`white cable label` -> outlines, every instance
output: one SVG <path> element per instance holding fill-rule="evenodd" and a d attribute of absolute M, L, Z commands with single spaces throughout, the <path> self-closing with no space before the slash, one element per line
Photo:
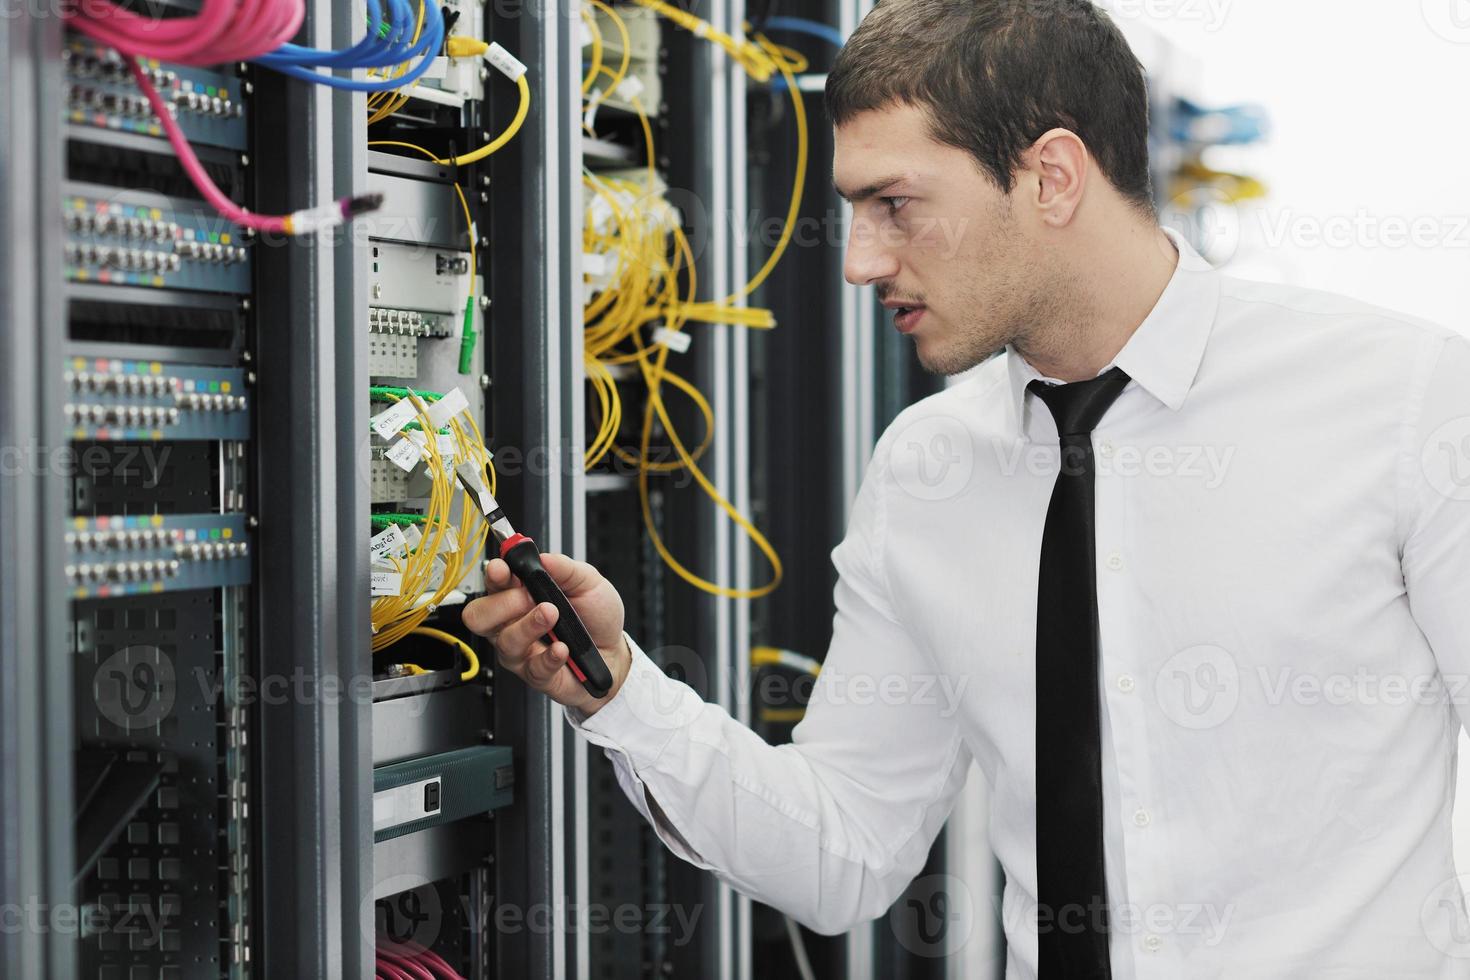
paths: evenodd
<path fill-rule="evenodd" d="M 402 531 L 397 524 L 391 524 L 381 532 L 370 539 L 370 553 L 373 560 L 386 559 L 390 556 L 405 558 L 407 554 L 408 545 Z"/>
<path fill-rule="evenodd" d="M 496 69 L 500 71 L 512 81 L 518 81 L 527 73 L 527 67 L 499 44 L 492 42 L 485 56 Z"/>
<path fill-rule="evenodd" d="M 411 551 L 417 549 L 422 540 L 423 536 L 417 525 L 410 524 L 405 527 L 403 532 L 406 545 Z"/>
<path fill-rule="evenodd" d="M 452 417 L 468 409 L 469 403 L 460 388 L 456 387 L 441 398 L 429 406 L 426 413 L 432 427 L 436 429 L 447 424 Z"/>
<path fill-rule="evenodd" d="M 655 344 L 661 344 L 678 353 L 686 353 L 692 342 L 692 336 L 686 333 L 672 330 L 666 327 L 659 327 L 653 331 L 652 338 Z"/>
<path fill-rule="evenodd" d="M 459 532 L 451 527 L 444 528 L 444 537 L 439 539 L 439 550 L 433 553 L 437 555 L 451 555 L 459 550 Z"/>
<path fill-rule="evenodd" d="M 595 121 L 598 110 L 604 97 L 604 91 L 599 88 L 593 88 L 588 106 L 584 113 L 583 123 L 586 129 L 595 132 Z"/>
<path fill-rule="evenodd" d="M 608 275 L 609 271 L 610 258 L 607 254 L 587 252 L 583 254 L 583 274 L 594 279 L 599 279 Z"/>
<path fill-rule="evenodd" d="M 590 223 L 595 231 L 602 232 L 608 231 L 612 227 L 614 220 L 614 213 L 612 205 L 598 193 L 593 198 L 588 207 Z"/>
<path fill-rule="evenodd" d="M 585 20 L 579 21 L 581 46 L 586 47 L 592 45 L 594 41 L 594 34 L 591 25 Z"/>
<path fill-rule="evenodd" d="M 375 597 L 382 596 L 401 596 L 402 582 L 402 575 L 398 572 L 379 571 L 375 569 L 370 572 L 371 590 L 371 595 Z"/>
<path fill-rule="evenodd" d="M 422 454 L 417 445 L 407 439 L 400 438 L 388 449 L 384 453 L 385 458 L 390 460 L 406 472 L 412 472 L 422 458 Z"/>
<path fill-rule="evenodd" d="M 458 446 L 452 433 L 450 434 L 437 434 L 437 441 L 440 454 L 447 464 L 458 460 Z"/>
<path fill-rule="evenodd" d="M 404 426 L 416 416 L 416 411 L 410 400 L 405 398 L 395 403 L 372 419 L 372 428 L 383 439 L 390 440 L 402 430 Z"/>

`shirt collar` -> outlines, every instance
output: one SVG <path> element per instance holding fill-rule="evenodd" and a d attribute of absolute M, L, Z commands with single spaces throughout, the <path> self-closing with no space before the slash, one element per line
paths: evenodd
<path fill-rule="evenodd" d="M 1173 228 L 1162 229 L 1180 253 L 1178 267 L 1156 305 L 1106 370 L 1114 366 L 1121 367 L 1137 384 L 1175 412 L 1181 408 L 1196 377 L 1217 312 L 1220 292 L 1219 274 Z M 1059 383 L 1038 373 L 1012 346 L 1006 350 L 1013 432 L 1017 437 L 1024 436 L 1027 386 L 1036 379 Z"/>

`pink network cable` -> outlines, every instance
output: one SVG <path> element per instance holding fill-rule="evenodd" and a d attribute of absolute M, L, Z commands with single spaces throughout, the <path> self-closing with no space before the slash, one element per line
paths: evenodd
<path fill-rule="evenodd" d="M 399 944 L 380 938 L 377 948 L 379 968 L 385 963 L 407 973 L 406 980 L 465 980 L 462 976 L 441 957 L 431 950 L 412 944 Z M 408 972 L 409 965 L 419 969 L 421 973 Z"/>
<path fill-rule="evenodd" d="M 296 34 L 304 17 L 304 0 L 205 0 L 198 15 L 164 19 L 146 17 L 121 8 L 108 0 L 79 0 L 68 21 L 80 31 L 118 50 L 163 128 L 185 172 L 205 200 L 227 220 L 256 231 L 292 235 L 308 234 L 343 223 L 381 206 L 382 194 L 343 197 L 327 204 L 282 215 L 259 215 L 235 203 L 213 183 L 189 145 L 171 111 L 139 64 L 139 56 L 186 64 L 211 64 L 250 59 L 278 48 Z"/>

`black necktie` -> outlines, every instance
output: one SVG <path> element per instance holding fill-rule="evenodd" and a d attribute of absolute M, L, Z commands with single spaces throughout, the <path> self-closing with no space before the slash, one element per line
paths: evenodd
<path fill-rule="evenodd" d="M 1090 381 L 1056 386 L 1035 382 L 1029 388 L 1050 408 L 1060 436 L 1061 464 L 1046 519 L 1041 550 L 1037 613 L 1036 670 L 1036 765 L 1040 980 L 1109 980 L 1110 974 L 1104 857 L 1098 681 L 1099 632 L 1096 587 L 1094 467 L 1091 433 L 1131 379 L 1119 368 Z"/>

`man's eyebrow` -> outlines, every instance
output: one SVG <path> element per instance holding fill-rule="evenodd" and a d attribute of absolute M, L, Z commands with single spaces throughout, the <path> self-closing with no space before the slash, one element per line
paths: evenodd
<path fill-rule="evenodd" d="M 843 199 L 851 203 L 856 203 L 876 197 L 884 191 L 901 182 L 911 177 L 908 173 L 885 177 L 856 190 L 846 191 L 838 185 L 834 176 L 832 184 L 835 192 Z"/>

